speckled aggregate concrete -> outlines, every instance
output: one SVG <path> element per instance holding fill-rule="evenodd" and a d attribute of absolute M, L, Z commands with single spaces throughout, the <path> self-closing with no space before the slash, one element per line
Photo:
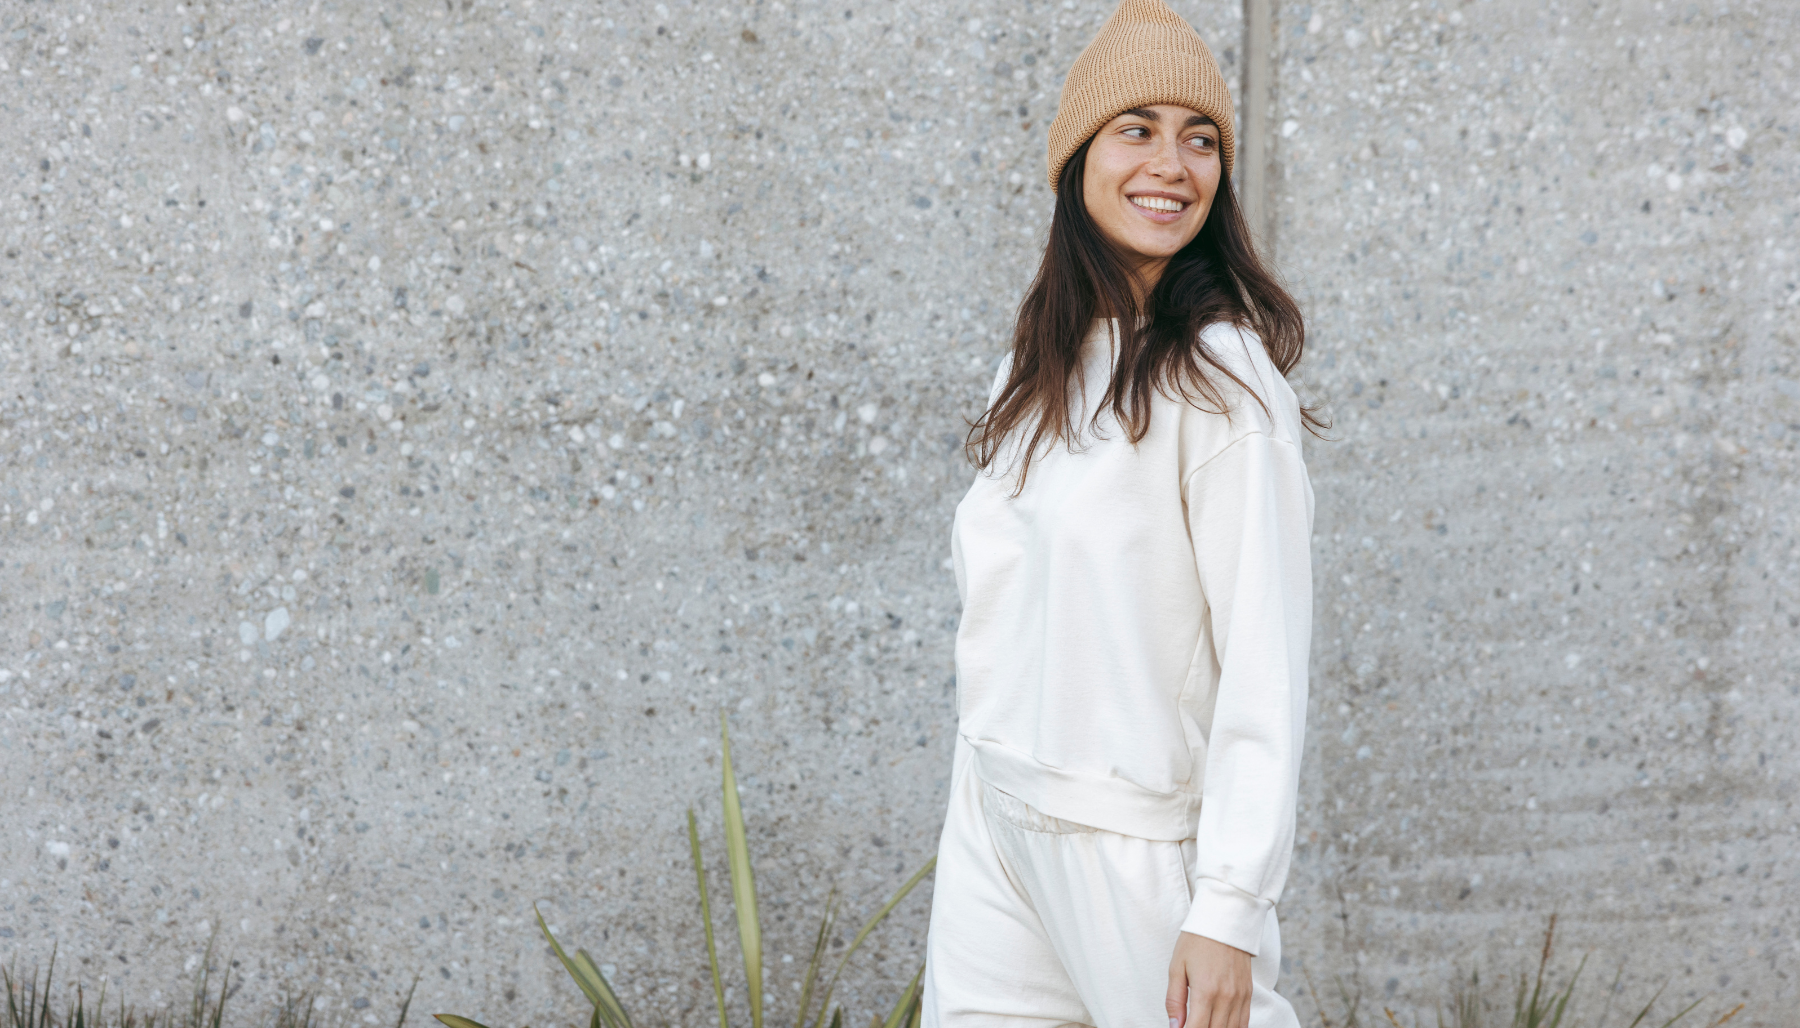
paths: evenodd
<path fill-rule="evenodd" d="M 812 922 L 835 883 L 857 921 L 933 852 L 954 729 L 948 519 L 970 476 L 959 451 L 1043 238 L 1043 138 L 1063 72 L 1110 4 L 575 4 L 455 2 L 372 4 L 11 3 L 0 9 L 0 715 L 0 955 L 43 956 L 146 1005 L 179 1001 L 213 932 L 246 977 L 240 1005 L 311 987 L 351 1022 L 388 1023 L 415 973 L 418 1011 L 458 1011 L 504 1026 L 584 1016 L 530 923 L 530 903 L 612 969 L 641 1023 L 703 1024 L 711 1017 L 681 810 L 696 804 L 722 911 L 716 712 L 729 710 L 767 914 L 773 1011 L 790 1011 Z M 1311 317 L 1305 382 L 1337 424 L 1308 454 L 1319 499 L 1315 676 L 1299 850 L 1283 912 L 1289 993 L 1310 1018 L 1304 970 L 1324 992 L 1339 973 L 1385 1005 L 1430 1004 L 1453 972 L 1523 967 L 1551 909 L 1561 910 L 1564 952 L 1625 969 L 1624 1000 L 1673 975 L 1669 996 L 1752 1003 L 1737 1023 L 1776 1026 L 1795 997 L 1794 713 L 1800 688 L 1796 340 L 1795 8 L 1786 4 L 1424 2 L 1278 6 L 1272 179 L 1276 254 Z M 921 891 L 858 961 L 846 998 L 867 1018 L 916 968 L 928 897 Z M 1239 5 L 1180 3 L 1235 77 Z"/>
<path fill-rule="evenodd" d="M 1331 401 L 1341 442 L 1313 448 L 1319 503 L 1311 770 L 1288 930 L 1317 963 L 1338 947 L 1354 953 L 1372 999 L 1416 1003 L 1418 979 L 1518 970 L 1538 946 L 1547 914 L 1558 909 L 1568 966 L 1585 950 L 1604 983 L 1625 958 L 1626 996 L 1648 997 L 1658 983 L 1716 1013 L 1744 1000 L 1749 1024 L 1791 1024 L 1796 964 L 1794 751 L 1800 691 L 1800 397 L 1795 250 L 1800 194 L 1793 102 L 1800 79 L 1791 47 L 1800 16 L 1793 4 L 1494 4 L 1283 7 L 1278 78 L 1279 250 L 1305 298 L 1317 347 L 1305 376 Z"/>

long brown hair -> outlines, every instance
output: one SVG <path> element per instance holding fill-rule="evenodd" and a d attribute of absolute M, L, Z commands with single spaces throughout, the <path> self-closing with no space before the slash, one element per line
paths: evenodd
<path fill-rule="evenodd" d="M 1286 375 L 1302 358 L 1305 330 L 1299 306 L 1260 260 L 1224 168 L 1208 218 L 1195 238 L 1173 256 L 1144 303 L 1138 301 L 1128 260 L 1105 236 L 1084 206 L 1082 177 L 1091 137 L 1069 160 L 1061 171 L 1047 244 L 1038 273 L 1020 306 L 1014 333 L 1011 374 L 988 410 L 972 424 L 964 447 L 971 462 L 985 471 L 995 462 L 1008 435 L 1020 428 L 1031 433 L 1020 453 L 1018 489 L 1022 490 L 1029 465 L 1044 442 L 1073 444 L 1079 431 L 1070 418 L 1068 385 L 1079 372 L 1081 347 L 1096 316 L 1115 316 L 1118 356 L 1108 388 L 1094 408 L 1094 422 L 1109 408 L 1134 445 L 1150 428 L 1152 390 L 1229 415 L 1229 407 L 1213 375 L 1220 373 L 1244 389 L 1267 411 L 1268 403 L 1219 360 L 1200 339 L 1201 330 L 1218 321 L 1255 330 L 1278 372 Z M 1327 426 L 1314 407 L 1301 407 L 1303 421 L 1315 434 Z"/>

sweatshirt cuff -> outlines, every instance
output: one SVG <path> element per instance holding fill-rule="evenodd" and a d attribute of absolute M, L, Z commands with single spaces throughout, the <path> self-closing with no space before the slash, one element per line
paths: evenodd
<path fill-rule="evenodd" d="M 1190 911 L 1182 924 L 1181 930 L 1227 944 L 1255 956 L 1259 953 L 1268 911 L 1273 905 L 1217 879 L 1198 878 Z"/>

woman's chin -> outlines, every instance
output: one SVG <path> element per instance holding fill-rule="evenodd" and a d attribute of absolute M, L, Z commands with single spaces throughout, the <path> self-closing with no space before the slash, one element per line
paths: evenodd
<path fill-rule="evenodd" d="M 1159 235 L 1146 238 L 1131 238 L 1123 241 L 1125 251 L 1133 255 L 1139 260 L 1145 262 L 1161 262 L 1169 260 L 1185 246 L 1187 240 L 1177 237 Z"/>

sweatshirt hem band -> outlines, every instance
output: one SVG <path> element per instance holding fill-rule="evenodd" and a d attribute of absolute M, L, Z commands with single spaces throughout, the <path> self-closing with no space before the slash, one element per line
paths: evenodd
<path fill-rule="evenodd" d="M 1200 795 L 1184 793 L 1156 793 L 1119 778 L 1091 776 L 1045 765 L 1026 755 L 996 742 L 964 737 L 971 747 L 977 775 L 988 784 L 1056 818 L 1139 838 L 1166 841 L 1180 841 L 1196 837 L 1201 801 Z"/>

